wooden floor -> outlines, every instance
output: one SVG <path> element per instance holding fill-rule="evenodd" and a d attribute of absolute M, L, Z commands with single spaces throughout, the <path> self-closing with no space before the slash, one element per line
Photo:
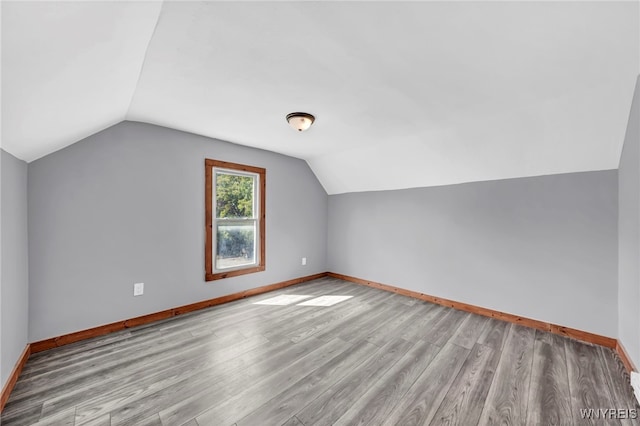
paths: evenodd
<path fill-rule="evenodd" d="M 611 350 L 546 333 L 330 278 L 325 278 L 285 289 L 33 355 L 23 371 L 1 418 L 3 425 L 187 425 L 191 426 L 350 425 L 455 425 L 640 424 L 637 420 L 610 418 L 615 408 L 615 417 L 629 417 L 639 413 L 623 365 Z M 353 296 L 331 306 L 298 305 L 314 298 L 305 297 L 290 305 L 254 304 L 283 295 L 320 296 Z M 600 414 L 600 420 L 592 421 L 581 418 L 589 408 Z"/>

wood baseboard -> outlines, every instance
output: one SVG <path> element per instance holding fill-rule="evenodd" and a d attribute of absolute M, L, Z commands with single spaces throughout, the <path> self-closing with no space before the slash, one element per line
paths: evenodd
<path fill-rule="evenodd" d="M 166 310 L 100 326 L 60 336 L 31 343 L 31 353 L 35 353 L 91 338 L 164 319 L 245 298 L 320 278 L 327 276 L 326 272 L 316 274 L 289 280 L 248 290 Z"/>
<path fill-rule="evenodd" d="M 623 363 L 628 372 L 637 371 L 637 369 L 620 340 L 617 340 L 615 350 Z"/>
<path fill-rule="evenodd" d="M 618 343 L 617 339 L 612 338 L 571 328 L 498 311 L 465 303 L 459 302 L 401 288 L 332 272 L 327 272 L 328 276 L 375 288 L 392 292 L 429 302 L 456 309 L 513 323 L 532 328 L 550 332 L 556 334 L 614 349 L 616 349 Z"/>
<path fill-rule="evenodd" d="M 4 409 L 5 405 L 8 400 L 11 393 L 17 381 L 19 376 L 27 361 L 31 353 L 31 347 L 28 343 L 20 356 L 9 377 L 0 395 L 0 414 Z"/>

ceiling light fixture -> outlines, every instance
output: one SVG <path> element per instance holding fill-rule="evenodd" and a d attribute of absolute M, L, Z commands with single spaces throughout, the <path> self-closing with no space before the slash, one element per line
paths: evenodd
<path fill-rule="evenodd" d="M 308 129 L 312 125 L 315 120 L 314 116 L 310 114 L 302 112 L 294 112 L 287 115 L 286 119 L 290 126 L 296 130 L 300 131 L 304 131 Z"/>

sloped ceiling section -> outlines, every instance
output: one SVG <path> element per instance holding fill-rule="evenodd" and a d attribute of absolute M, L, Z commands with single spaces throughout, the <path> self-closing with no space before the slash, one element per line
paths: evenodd
<path fill-rule="evenodd" d="M 31 161 L 64 147 L 125 119 L 138 79 L 147 47 L 159 14 L 162 2 L 2 2 L 2 148 L 25 161 Z"/>
<path fill-rule="evenodd" d="M 640 71 L 640 9 L 636 2 L 201 2 L 115 3 L 3 3 L 3 143 L 6 149 L 28 162 L 123 119 L 152 123 L 306 159 L 329 193 L 417 187 L 496 179 L 617 168 L 636 77 Z M 285 114 L 300 110 L 315 114 L 318 120 L 308 132 L 296 133 L 286 125 Z"/>

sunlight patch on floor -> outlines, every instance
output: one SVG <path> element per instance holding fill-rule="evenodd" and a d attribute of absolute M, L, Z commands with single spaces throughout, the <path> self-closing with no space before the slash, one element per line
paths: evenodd
<path fill-rule="evenodd" d="M 321 296 L 298 304 L 300 306 L 331 306 L 353 297 L 354 296 L 330 295 Z"/>
<path fill-rule="evenodd" d="M 303 295 L 288 294 L 282 295 L 277 296 L 257 302 L 254 302 L 254 304 L 265 305 L 288 305 L 296 303 L 302 300 L 307 299 L 314 296 L 308 295 Z"/>
<path fill-rule="evenodd" d="M 325 295 L 317 297 L 306 295 L 287 294 L 285 295 L 281 295 L 255 302 L 252 304 L 265 305 L 276 305 L 283 306 L 295 304 L 299 306 L 332 306 L 353 297 L 354 296 L 336 295 Z M 307 300 L 301 303 L 297 303 L 302 300 L 311 298 L 314 297 L 313 299 Z"/>

